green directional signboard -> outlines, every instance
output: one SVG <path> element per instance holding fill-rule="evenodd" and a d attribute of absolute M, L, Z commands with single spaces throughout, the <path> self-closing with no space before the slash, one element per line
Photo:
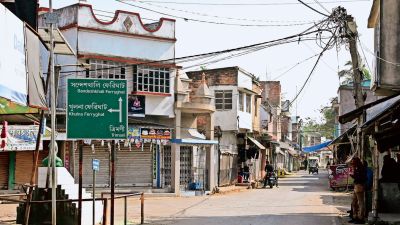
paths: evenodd
<path fill-rule="evenodd" d="M 96 79 L 67 79 L 67 139 L 127 139 L 127 129 L 128 131 L 127 120 L 127 80 Z"/>

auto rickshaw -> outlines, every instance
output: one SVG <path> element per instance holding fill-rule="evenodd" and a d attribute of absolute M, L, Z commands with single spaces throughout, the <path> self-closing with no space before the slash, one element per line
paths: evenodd
<path fill-rule="evenodd" d="M 319 159 L 318 157 L 309 157 L 308 162 L 309 160 L 308 166 L 309 164 L 309 174 L 312 174 L 310 173 L 314 174 L 314 173 L 318 174 L 318 170 L 319 164 L 318 165 Z"/>

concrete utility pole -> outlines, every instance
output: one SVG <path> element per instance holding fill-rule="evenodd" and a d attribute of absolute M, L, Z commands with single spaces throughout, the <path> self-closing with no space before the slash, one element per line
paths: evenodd
<path fill-rule="evenodd" d="M 363 93 L 362 88 L 363 75 L 360 69 L 359 56 L 357 49 L 357 40 L 358 36 L 357 27 L 356 23 L 351 15 L 347 15 L 346 20 L 346 32 L 348 36 L 349 48 L 351 56 L 353 71 L 353 76 L 354 96 L 356 108 L 361 108 L 364 104 L 364 97 Z M 363 160 L 364 152 L 362 146 L 363 141 L 361 137 L 361 132 L 360 128 L 363 123 L 364 117 L 362 113 L 357 120 L 357 143 L 356 150 L 359 157 Z"/>

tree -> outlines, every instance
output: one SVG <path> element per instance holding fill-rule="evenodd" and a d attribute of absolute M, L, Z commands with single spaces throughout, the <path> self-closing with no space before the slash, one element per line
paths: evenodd
<path fill-rule="evenodd" d="M 346 68 L 338 72 L 338 74 L 339 78 L 344 79 L 342 82 L 342 84 L 346 84 L 352 82 L 353 80 L 353 72 L 352 63 L 351 61 L 347 61 L 345 64 L 345 66 Z M 371 75 L 369 70 L 366 68 L 364 64 L 363 65 L 361 69 L 361 73 L 363 74 L 363 80 L 369 80 L 371 79 Z"/>
<path fill-rule="evenodd" d="M 320 137 L 324 137 L 330 140 L 333 140 L 334 136 L 335 128 L 335 112 L 332 106 L 324 106 L 319 109 L 321 114 L 322 118 L 319 122 L 314 119 L 309 118 L 305 118 L 303 129 L 304 136 Z M 309 145 L 307 138 L 305 138 L 304 144 L 305 146 Z"/>

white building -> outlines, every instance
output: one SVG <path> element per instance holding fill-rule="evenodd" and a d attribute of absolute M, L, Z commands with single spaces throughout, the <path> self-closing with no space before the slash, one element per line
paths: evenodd
<path fill-rule="evenodd" d="M 128 83 L 129 100 L 141 102 L 139 108 L 129 107 L 129 132 L 130 140 L 120 143 L 116 155 L 116 186 L 124 187 L 166 188 L 170 185 L 171 173 L 171 164 L 170 159 L 171 145 L 169 140 L 174 129 L 175 114 L 174 109 L 175 79 L 177 66 L 171 61 L 164 61 L 175 57 L 175 20 L 162 18 L 158 22 L 145 24 L 138 13 L 123 11 L 116 11 L 113 19 L 106 21 L 101 20 L 95 16 L 91 5 L 79 3 L 54 11 L 59 14 L 58 27 L 77 56 L 56 56 L 56 63 L 62 66 L 61 74 L 59 79 L 58 110 L 58 125 L 59 130 L 65 129 L 66 83 L 69 78 L 127 79 Z M 101 159 L 100 171 L 97 176 L 96 185 L 106 187 L 110 185 L 110 155 L 107 141 L 92 140 L 92 144 L 84 147 L 83 185 L 87 187 L 91 185 L 91 158 Z M 78 169 L 76 145 L 73 141 L 67 141 L 61 139 L 59 144 L 62 158 L 68 171 L 78 179 Z M 158 132 L 164 132 L 171 135 L 165 139 L 142 136 L 141 129 Z M 73 66 L 64 67 L 63 65 L 75 65 L 83 63 L 91 64 L 89 69 Z M 41 15 L 39 19 L 40 26 L 46 26 Z M 47 64 L 42 66 L 47 69 Z"/>

